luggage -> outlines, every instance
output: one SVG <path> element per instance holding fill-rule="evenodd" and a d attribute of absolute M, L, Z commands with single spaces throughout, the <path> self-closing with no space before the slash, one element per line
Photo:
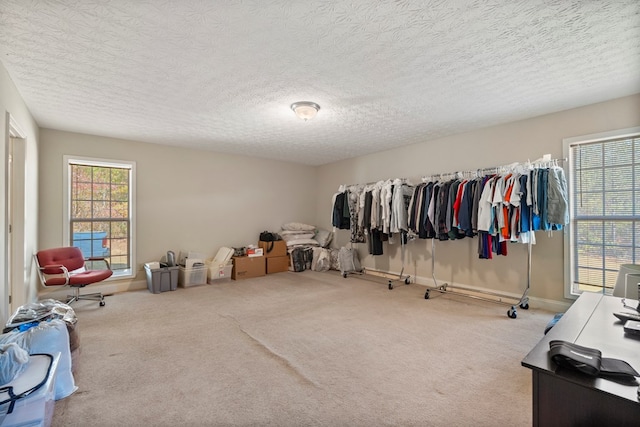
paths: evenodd
<path fill-rule="evenodd" d="M 341 273 L 345 278 L 348 273 L 358 272 L 362 272 L 362 270 L 357 251 L 351 248 L 342 247 L 339 251 L 338 256 L 339 265 Z"/>
<path fill-rule="evenodd" d="M 314 248 L 310 247 L 309 248 L 305 248 L 304 252 L 305 268 L 306 269 L 311 270 L 312 266 L 313 258 L 313 249 Z"/>
<path fill-rule="evenodd" d="M 311 248 L 295 247 L 297 248 L 292 249 L 290 253 L 291 262 L 290 265 L 290 271 L 301 272 L 311 268 L 313 259 L 313 249 Z"/>

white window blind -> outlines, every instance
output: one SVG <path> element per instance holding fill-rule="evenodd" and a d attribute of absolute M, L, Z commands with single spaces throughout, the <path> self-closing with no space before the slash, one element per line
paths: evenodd
<path fill-rule="evenodd" d="M 620 265 L 640 262 L 640 165 L 640 135 L 629 137 L 608 139 L 594 142 L 574 143 L 569 146 L 570 163 L 571 219 L 571 282 L 572 293 L 578 293 L 585 290 L 596 290 L 610 293 L 614 287 Z"/>

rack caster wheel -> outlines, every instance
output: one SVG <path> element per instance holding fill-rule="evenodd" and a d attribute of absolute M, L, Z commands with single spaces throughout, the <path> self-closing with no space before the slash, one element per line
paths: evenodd
<path fill-rule="evenodd" d="M 343 278 L 347 278 L 347 273 L 344 273 L 342 274 Z"/>
<path fill-rule="evenodd" d="M 430 290 L 427 290 L 425 293 L 424 299 L 429 299 L 430 297 Z"/>
<path fill-rule="evenodd" d="M 513 319 L 517 318 L 517 313 L 515 307 L 511 307 L 513 308 L 509 309 L 507 313 L 509 317 Z"/>
<path fill-rule="evenodd" d="M 389 281 L 388 288 L 390 290 L 394 289 L 393 288 L 393 284 L 390 282 Z"/>
<path fill-rule="evenodd" d="M 410 279 L 408 276 L 404 281 L 405 285 L 409 285 L 410 283 Z"/>
<path fill-rule="evenodd" d="M 106 305 L 104 304 L 106 304 L 104 300 L 101 300 L 99 303 L 99 305 L 102 307 Z"/>
<path fill-rule="evenodd" d="M 520 308 L 525 309 L 523 310 L 528 310 L 529 308 L 529 304 L 527 303 L 522 303 L 524 304 L 520 304 Z"/>

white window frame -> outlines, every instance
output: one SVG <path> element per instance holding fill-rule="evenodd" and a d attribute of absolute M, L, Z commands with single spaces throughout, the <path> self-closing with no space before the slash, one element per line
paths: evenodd
<path fill-rule="evenodd" d="M 574 169 L 573 160 L 570 154 L 570 147 L 577 144 L 583 144 L 623 138 L 636 137 L 640 136 L 640 127 L 633 127 L 624 129 L 567 138 L 563 139 L 563 150 L 564 158 L 568 160 L 565 172 L 567 177 L 568 191 L 568 197 L 570 204 L 573 197 L 573 190 L 572 185 L 573 181 L 572 172 Z M 570 299 L 575 299 L 579 296 L 580 292 L 573 292 L 574 273 L 573 248 L 575 244 L 571 228 L 573 209 L 570 209 L 570 223 L 565 227 L 564 252 L 564 297 Z"/>
<path fill-rule="evenodd" d="M 136 274 L 136 197 L 136 161 L 131 161 L 106 159 L 78 156 L 64 155 L 63 192 L 63 225 L 62 229 L 63 235 L 62 241 L 64 246 L 70 246 L 71 203 L 70 186 L 71 178 L 70 165 L 78 163 L 89 166 L 109 167 L 131 169 L 131 177 L 129 189 L 130 243 L 130 253 L 131 261 L 130 268 L 122 270 L 115 270 L 114 273 L 108 280 L 135 278 Z"/>

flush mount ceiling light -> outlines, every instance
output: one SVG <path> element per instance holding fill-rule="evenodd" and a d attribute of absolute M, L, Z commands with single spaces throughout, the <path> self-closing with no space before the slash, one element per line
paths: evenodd
<path fill-rule="evenodd" d="M 302 101 L 300 102 L 296 102 L 291 105 L 291 109 L 295 112 L 296 116 L 305 121 L 314 118 L 320 109 L 319 105 L 312 102 Z"/>

